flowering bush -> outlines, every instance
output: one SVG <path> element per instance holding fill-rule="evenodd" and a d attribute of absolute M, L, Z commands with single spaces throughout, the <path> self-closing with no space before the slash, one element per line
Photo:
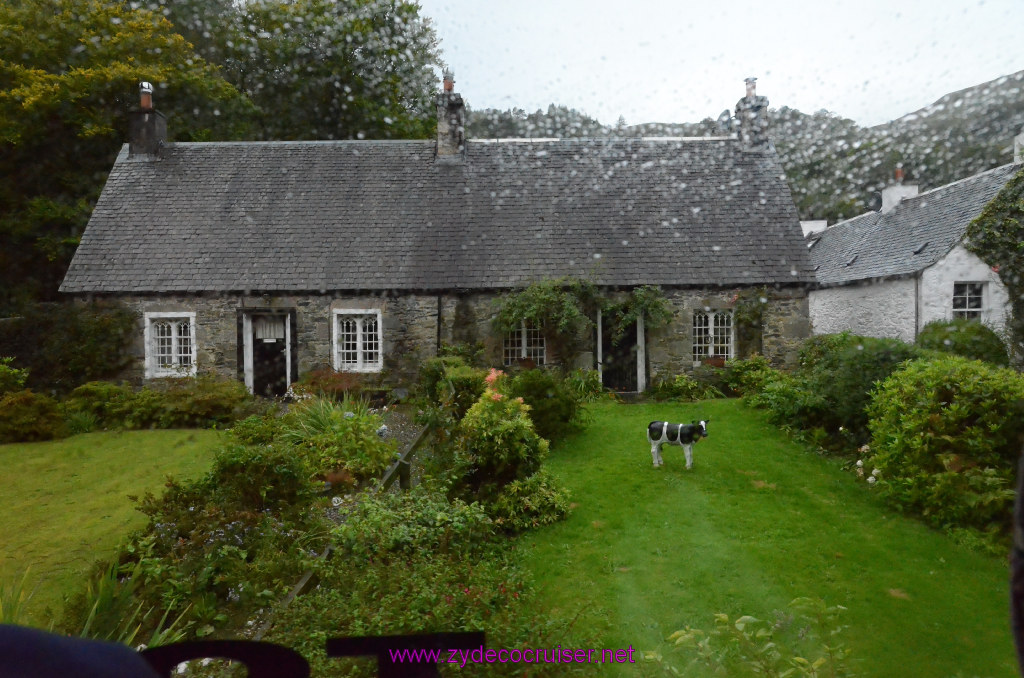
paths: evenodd
<path fill-rule="evenodd" d="M 529 406 L 520 398 L 505 397 L 499 390 L 488 387 L 477 402 L 470 408 L 459 424 L 455 464 L 458 475 L 457 492 L 467 498 L 489 502 L 494 500 L 505 485 L 515 480 L 527 478 L 538 470 L 548 451 L 548 442 L 538 435 L 529 416 Z M 504 376 L 496 370 L 487 375 L 492 385 L 499 385 Z"/>

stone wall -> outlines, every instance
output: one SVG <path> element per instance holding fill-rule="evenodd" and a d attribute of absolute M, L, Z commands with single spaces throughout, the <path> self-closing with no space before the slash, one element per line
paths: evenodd
<path fill-rule="evenodd" d="M 242 378 L 238 345 L 238 321 L 240 309 L 294 311 L 298 374 L 332 366 L 332 310 L 337 309 L 381 310 L 384 372 L 367 375 L 367 382 L 391 385 L 412 383 L 423 361 L 436 354 L 439 343 L 483 343 L 487 364 L 502 364 L 502 337 L 494 335 L 491 328 L 498 295 L 493 293 L 448 294 L 440 295 L 239 295 L 235 294 L 151 295 L 124 297 L 115 299 L 138 316 L 138 330 L 129 351 L 134 363 L 122 377 L 139 384 L 143 379 L 145 351 L 143 340 L 144 312 L 195 312 L 196 324 L 197 365 L 200 372 L 211 372 L 227 378 Z M 670 322 L 661 328 L 648 328 L 646 341 L 648 370 L 652 379 L 667 378 L 693 369 L 692 348 L 693 313 L 695 309 L 730 310 L 740 288 L 714 291 L 675 290 L 665 293 L 674 311 Z M 806 292 L 793 290 L 769 292 L 764 309 L 763 352 L 776 365 L 794 364 L 797 345 L 808 333 Z M 574 367 L 594 365 L 593 346 L 577 356 L 559 356 L 555 345 L 549 341 L 548 362 Z M 593 341 L 592 332 L 581 341 L 585 347 Z"/>

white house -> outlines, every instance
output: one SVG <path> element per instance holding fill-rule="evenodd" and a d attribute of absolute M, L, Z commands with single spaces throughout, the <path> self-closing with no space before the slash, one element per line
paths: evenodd
<path fill-rule="evenodd" d="M 922 327 L 930 321 L 963 317 L 977 319 L 998 330 L 1004 327 L 1009 308 L 1007 293 L 996 272 L 962 246 L 967 226 L 1023 165 L 1018 161 L 920 194 L 915 185 L 897 183 L 883 191 L 883 206 L 879 212 L 870 212 L 809 235 L 807 241 L 819 287 L 809 293 L 809 311 L 815 335 L 846 331 L 867 336 L 892 337 L 913 343 Z"/>

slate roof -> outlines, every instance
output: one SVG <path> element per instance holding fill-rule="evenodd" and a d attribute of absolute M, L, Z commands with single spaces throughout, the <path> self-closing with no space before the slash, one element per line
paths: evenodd
<path fill-rule="evenodd" d="M 814 280 L 791 195 L 775 153 L 743 151 L 736 139 L 573 139 L 504 143 L 469 141 L 465 158 L 434 158 L 434 141 L 249 142 L 168 144 L 158 160 L 128 154 L 126 145 L 118 157 L 60 290 L 75 293 L 500 289 L 525 285 L 534 280 L 571 275 L 614 287 L 653 284 L 670 286 L 807 283 Z"/>
<path fill-rule="evenodd" d="M 819 283 L 823 286 L 849 284 L 862 281 L 912 275 L 933 265 L 963 239 L 968 225 L 1024 164 L 1009 164 L 926 192 L 904 200 L 888 213 L 871 212 L 837 224 L 811 237 L 810 257 Z"/>

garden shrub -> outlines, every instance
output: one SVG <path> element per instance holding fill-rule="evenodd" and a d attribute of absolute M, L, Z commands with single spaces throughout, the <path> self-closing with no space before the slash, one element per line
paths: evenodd
<path fill-rule="evenodd" d="M 67 436 L 67 432 L 59 405 L 55 400 L 46 395 L 35 393 L 30 389 L 26 389 L 8 393 L 0 399 L 0 443 L 29 442 L 48 440 Z"/>
<path fill-rule="evenodd" d="M 267 445 L 256 447 L 237 444 L 226 446 L 217 452 L 208 479 L 215 502 L 222 506 L 239 511 L 261 511 L 271 510 L 281 513 L 286 513 L 304 505 L 312 497 L 313 491 L 309 470 L 302 457 L 293 454 L 290 449 Z"/>
<path fill-rule="evenodd" d="M 485 367 L 485 346 L 483 342 L 478 341 L 473 343 L 461 342 L 457 342 L 453 344 L 446 343 L 442 343 L 438 351 L 438 357 L 456 357 L 462 359 L 465 364 L 475 367 Z"/>
<path fill-rule="evenodd" d="M 323 476 L 332 471 L 345 470 L 358 479 L 363 480 L 379 476 L 396 456 L 397 451 L 393 441 L 384 441 L 378 433 L 384 420 L 369 409 L 365 402 L 355 398 L 346 397 L 340 404 L 324 397 L 317 397 L 293 405 L 282 421 L 281 439 L 293 446 L 297 453 L 303 456 L 312 473 Z"/>
<path fill-rule="evenodd" d="M 951 353 L 1001 366 L 1009 366 L 1009 358 L 1006 347 L 996 332 L 989 327 L 975 320 L 961 318 L 959 319 L 933 321 L 926 324 L 918 335 L 916 343 L 919 347 Z"/>
<path fill-rule="evenodd" d="M 529 415 L 537 434 L 551 442 L 558 440 L 578 428 L 579 403 L 563 385 L 560 376 L 554 370 L 530 369 L 515 374 L 505 386 L 504 390 L 509 397 L 520 397 L 530 408 Z"/>
<path fill-rule="evenodd" d="M 867 408 L 874 385 L 883 380 L 903 363 L 922 356 L 922 350 L 894 339 L 863 337 L 845 333 L 813 337 L 802 344 L 800 355 L 801 368 L 793 375 L 774 371 L 761 356 L 745 361 L 731 361 L 726 369 L 728 383 L 748 394 L 748 401 L 756 406 L 769 408 L 771 421 L 811 432 L 820 444 L 848 451 L 869 440 Z"/>
<path fill-rule="evenodd" d="M 527 478 L 537 472 L 548 451 L 548 442 L 538 435 L 529 416 L 529 408 L 521 398 L 507 397 L 495 388 L 499 377 L 491 379 L 492 385 L 469 410 L 459 424 L 455 464 L 458 477 L 455 492 L 468 501 L 479 500 L 487 504 L 495 500 L 505 486 L 510 482 Z"/>
<path fill-rule="evenodd" d="M 134 598 L 143 609 L 155 607 L 173 616 L 182 615 L 194 636 L 205 636 L 234 619 L 239 624 L 257 608 L 272 604 L 294 583 L 323 544 L 324 533 L 317 512 L 310 510 L 312 492 L 307 468 L 289 449 L 230 445 L 217 452 L 212 470 L 200 479 L 183 483 L 170 479 L 159 498 L 150 493 L 135 499 L 141 512 L 150 518 L 146 528 L 133 535 L 118 557 L 123 579 L 131 577 Z M 82 620 L 82 605 L 72 605 L 63 626 L 74 629 Z"/>
<path fill-rule="evenodd" d="M 301 376 L 298 382 L 292 385 L 293 392 L 298 395 L 325 396 L 339 401 L 347 394 L 351 396 L 357 396 L 363 391 L 365 376 L 358 373 L 336 371 L 330 368 L 320 368 L 306 373 Z"/>
<path fill-rule="evenodd" d="M 518 532 L 553 523 L 563 519 L 569 511 L 569 493 L 545 469 L 541 469 L 524 480 L 515 480 L 504 486 L 492 505 L 488 509 L 489 513 L 494 519 L 495 524 L 510 531 Z"/>
<path fill-rule="evenodd" d="M 725 386 L 731 391 L 740 395 L 747 395 L 754 394 L 762 390 L 766 384 L 776 379 L 779 371 L 772 367 L 763 355 L 755 355 L 748 358 L 727 361 L 724 367 L 720 371 Z"/>
<path fill-rule="evenodd" d="M 898 507 L 921 513 L 932 525 L 1006 529 L 1010 522 L 1016 464 L 1020 454 L 1019 441 L 1024 429 L 1024 377 L 1013 371 L 957 356 L 911 362 L 885 380 L 875 392 L 868 411 L 872 436 L 870 463 L 881 471 L 878 484 L 883 494 Z"/>
<path fill-rule="evenodd" d="M 565 388 L 578 403 L 596 402 L 603 395 L 604 390 L 601 380 L 601 375 L 597 370 L 577 368 L 566 375 L 563 384 Z"/>
<path fill-rule="evenodd" d="M 257 407 L 254 400 L 242 383 L 233 379 L 221 379 L 206 374 L 193 378 L 167 379 L 153 380 L 149 389 L 142 389 L 136 397 L 136 402 L 140 401 L 147 390 L 159 393 L 159 397 L 153 399 L 161 404 L 155 423 L 158 428 L 193 427 L 202 427 L 227 424 L 243 417 Z"/>
<path fill-rule="evenodd" d="M 826 418 L 828 405 L 826 399 L 809 385 L 805 380 L 786 373 L 778 372 L 773 378 L 765 383 L 759 392 L 746 396 L 748 402 L 756 407 L 767 408 L 769 412 L 769 420 L 773 423 L 799 429 L 814 429 L 817 422 Z"/>
<path fill-rule="evenodd" d="M 435 386 L 435 402 L 450 410 L 457 419 L 461 419 L 482 394 L 485 387 L 484 379 L 487 373 L 485 370 L 464 365 L 454 365 L 446 368 L 444 376 Z"/>
<path fill-rule="evenodd" d="M 333 531 L 333 539 L 338 556 L 361 559 L 396 559 L 422 552 L 434 554 L 454 553 L 467 557 L 484 549 L 494 540 L 497 533 L 493 522 L 478 504 L 468 504 L 458 499 L 448 500 L 442 495 L 418 488 L 407 492 L 380 494 L 366 497 L 346 518 L 345 522 Z"/>
<path fill-rule="evenodd" d="M 867 407 L 876 383 L 883 381 L 904 362 L 919 357 L 920 353 L 915 347 L 895 339 L 850 336 L 853 341 L 817 363 L 808 376 L 811 388 L 823 397 L 827 404 L 807 429 L 819 425 L 830 433 L 836 433 L 843 429 L 854 447 L 865 443 L 869 440 Z"/>
<path fill-rule="evenodd" d="M 12 367 L 13 357 L 4 357 L 0 359 L 0 396 L 23 389 L 28 376 L 28 371 Z"/>
<path fill-rule="evenodd" d="M 468 365 L 462 357 L 456 356 L 443 356 L 428 359 L 424 361 L 420 368 L 418 385 L 420 393 L 424 398 L 437 404 L 436 399 L 438 391 L 438 384 L 444 379 L 448 369 Z"/>
<path fill-rule="evenodd" d="M 835 334 L 815 335 L 803 341 L 798 354 L 798 364 L 800 369 L 804 371 L 811 371 L 821 363 L 828 365 L 836 365 L 838 353 L 852 345 L 856 345 L 861 337 L 845 332 Z"/>
<path fill-rule="evenodd" d="M 105 308 L 93 305 L 67 304 L 37 304 L 21 309 L 21 319 L 0 324 L 0 343 L 21 368 L 29 369 L 27 386 L 40 391 L 67 393 L 80 384 L 114 376 L 129 363 L 126 348 L 136 330 L 136 318 L 129 312 L 120 308 Z"/>
<path fill-rule="evenodd" d="M 723 393 L 715 387 L 699 382 L 688 374 L 682 373 L 669 380 L 661 380 L 655 383 L 651 389 L 649 395 L 657 400 L 695 401 L 723 397 Z"/>
<path fill-rule="evenodd" d="M 315 563 L 319 585 L 279 612 L 268 640 L 294 649 L 310 661 L 314 675 L 377 676 L 377 660 L 327 659 L 323 641 L 324 637 L 483 630 L 491 647 L 552 647 L 555 641 L 572 644 L 571 623 L 548 611 L 543 619 L 531 618 L 533 606 L 523 605 L 529 590 L 497 528 L 476 504 L 445 500 L 443 495 L 429 493 L 421 487 L 403 494 L 370 496 L 349 514 L 343 524 L 332 531 L 334 557 Z M 480 663 L 458 670 L 459 675 L 522 675 L 522 664 Z M 543 675 L 588 674 L 584 664 L 547 664 Z"/>
<path fill-rule="evenodd" d="M 68 414 L 87 413 L 95 417 L 101 426 L 108 428 L 142 429 L 147 428 L 206 427 L 226 424 L 241 418 L 259 407 L 240 382 L 205 375 L 196 378 L 154 379 L 145 387 L 137 391 L 125 384 L 118 385 L 106 382 L 88 382 L 73 390 L 65 405 Z"/>
<path fill-rule="evenodd" d="M 272 412 L 264 415 L 252 415 L 235 423 L 229 433 L 233 438 L 246 445 L 265 445 L 272 444 L 278 436 L 282 434 L 284 429 L 282 419 Z"/>
<path fill-rule="evenodd" d="M 74 389 L 65 403 L 65 407 L 69 414 L 89 414 L 96 418 L 101 427 L 123 427 L 132 409 L 132 401 L 135 395 L 133 389 L 126 384 L 117 384 L 101 381 L 93 381 L 81 385 Z"/>

